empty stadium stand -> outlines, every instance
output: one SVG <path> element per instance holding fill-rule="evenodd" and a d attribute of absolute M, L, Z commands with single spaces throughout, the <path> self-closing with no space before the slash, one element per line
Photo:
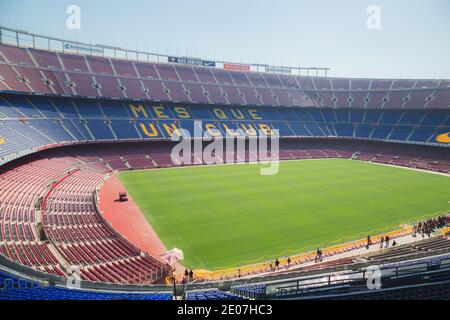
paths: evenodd
<path fill-rule="evenodd" d="M 2 76 L 0 89 L 47 94 L 72 95 L 91 97 L 100 97 L 163 101 L 241 105 L 292 106 L 309 107 L 370 108 L 391 109 L 438 108 L 445 109 L 449 106 L 449 80 L 388 80 L 356 79 L 290 76 L 252 72 L 239 72 L 199 66 L 188 66 L 166 63 L 150 63 L 120 60 L 112 58 L 47 51 L 0 44 L 0 69 Z"/>
<path fill-rule="evenodd" d="M 48 145 L 86 141 L 169 139 L 174 131 L 181 134 L 177 129 L 187 130 L 193 137 L 195 127 L 199 127 L 212 135 L 215 128 L 223 135 L 231 134 L 230 130 L 242 129 L 237 135 L 252 135 L 260 128 L 266 134 L 273 134 L 272 129 L 277 129 L 282 137 L 334 137 L 448 146 L 450 91 L 450 80 L 357 79 L 292 76 L 251 72 L 239 72 L 199 66 L 186 66 L 168 63 L 149 63 L 86 55 L 82 55 L 0 44 L 0 91 L 7 92 L 0 95 L 0 164 Z M 195 120 L 202 120 L 203 124 L 197 124 Z"/>
<path fill-rule="evenodd" d="M 210 290 L 206 291 L 192 291 L 188 292 L 187 296 L 187 300 L 239 300 L 243 299 L 243 298 L 235 294 L 218 290 Z"/>
<path fill-rule="evenodd" d="M 72 145 L 42 151 L 6 164 L 0 168 L 0 252 L 10 259 L 44 272 L 64 276 L 68 267 L 75 265 L 81 266 L 82 280 L 115 283 L 140 283 L 151 282 L 163 277 L 167 271 L 167 267 L 161 262 L 141 252 L 108 225 L 97 210 L 95 200 L 97 188 L 105 178 L 115 170 L 162 167 L 175 165 L 170 158 L 170 151 L 173 145 L 165 141 L 155 142 L 132 142 Z M 446 166 L 437 168 L 448 173 L 450 168 L 448 154 L 438 147 L 430 146 L 401 145 L 376 142 L 343 140 L 339 139 L 333 140 L 323 138 L 303 141 L 293 140 L 280 140 L 280 158 L 285 159 L 338 158 L 349 158 L 376 161 L 382 156 L 382 163 L 398 162 L 393 164 L 418 167 L 417 163 L 421 163 L 421 168 L 429 170 L 438 170 L 432 166 L 438 163 Z M 236 159 L 243 162 L 249 159 Z"/>
<path fill-rule="evenodd" d="M 201 66 L 134 61 L 0 44 L 0 254 L 10 261 L 56 277 L 66 277 L 70 267 L 78 265 L 84 282 L 118 285 L 148 284 L 163 280 L 170 270 L 165 263 L 136 247 L 109 225 L 97 209 L 96 200 L 98 188 L 105 179 L 118 170 L 145 169 L 176 166 L 169 155 L 175 142 L 170 142 L 172 136 L 194 137 L 250 137 L 258 134 L 280 136 L 279 159 L 344 158 L 412 168 L 450 174 L 450 80 L 364 79 L 294 76 L 253 72 L 233 71 Z M 77 291 L 52 286 L 42 287 L 35 282 L 25 281 L 16 275 L 0 273 L 0 282 L 9 289 L 0 299 L 170 299 L 170 294 L 141 294 Z M 277 298 L 300 298 L 358 291 L 361 296 L 369 294 L 362 289 L 361 282 L 318 285 L 312 294 L 310 283 L 281 286 L 271 293 Z M 249 298 L 260 299 L 267 297 L 268 285 L 256 284 L 233 287 L 233 293 L 214 290 L 188 292 L 187 298 L 192 300 Z M 381 262 L 422 252 L 432 253 L 450 246 L 447 238 L 434 238 L 422 243 L 394 249 L 368 257 L 368 261 Z M 449 280 L 446 271 L 438 274 L 426 269 L 420 276 L 423 281 L 427 276 L 436 280 L 432 284 L 436 289 L 418 289 L 424 295 L 425 290 L 444 296 L 449 293 L 439 288 Z M 391 286 L 401 288 L 396 298 L 418 294 L 413 287 L 423 285 L 412 278 L 408 288 L 399 282 Z M 353 263 L 349 259 L 303 269 L 307 271 Z M 250 155 L 247 149 L 244 156 L 235 154 L 235 162 L 249 161 Z M 189 157 L 202 163 L 201 155 L 193 152 Z M 385 288 L 386 296 L 393 296 L 391 288 Z M 17 290 L 23 284 L 29 290 Z"/>
<path fill-rule="evenodd" d="M 404 257 L 410 256 L 422 252 L 434 252 L 450 250 L 450 239 L 446 237 L 440 236 L 442 237 L 436 237 L 417 242 L 410 245 L 404 245 L 400 247 L 391 249 L 382 253 L 371 255 L 368 258 L 369 261 L 386 261 L 393 258 Z M 420 239 L 421 237 L 420 235 L 416 236 Z"/>
<path fill-rule="evenodd" d="M 449 295 L 450 272 L 449 255 L 444 255 L 418 259 L 412 259 L 389 264 L 379 264 L 380 287 L 374 290 L 367 285 L 372 273 L 371 268 L 363 267 L 351 270 L 323 272 L 315 275 L 303 276 L 281 280 L 268 281 L 263 283 L 233 286 L 231 290 L 235 294 L 252 299 L 367 299 L 448 299 Z"/>
<path fill-rule="evenodd" d="M 1 94 L 0 99 L 0 135 L 2 139 L 0 146 L 0 162 L 3 163 L 27 153 L 33 152 L 48 146 L 93 141 L 135 141 L 162 139 L 169 140 L 173 134 L 177 136 L 198 136 L 204 133 L 211 136 L 253 136 L 259 131 L 265 135 L 275 135 L 278 128 L 280 137 L 301 138 L 316 138 L 321 137 L 384 141 L 417 144 L 441 145 L 448 148 L 448 143 L 440 143 L 437 138 L 450 132 L 449 110 L 365 110 L 357 109 L 353 110 L 320 108 L 254 107 L 222 107 L 167 104 L 155 104 L 143 101 L 137 102 L 124 102 L 101 100 L 29 96 L 13 94 Z"/>
<path fill-rule="evenodd" d="M 143 253 L 112 229 L 103 219 L 96 207 L 95 199 L 97 187 L 110 171 L 100 161 L 88 163 L 57 150 L 51 159 L 44 155 L 24 164 L 18 164 L 0 174 L 1 203 L 0 218 L 0 243 L 1 253 L 13 260 L 41 271 L 63 276 L 68 267 L 76 265 L 81 267 L 81 277 L 85 280 L 115 283 L 144 283 L 154 281 L 164 276 L 166 271 L 165 264 Z M 35 204 L 40 199 L 41 206 Z"/>
<path fill-rule="evenodd" d="M 123 292 L 121 293 L 102 291 L 71 289 L 61 286 L 54 286 L 44 282 L 26 279 L 7 273 L 0 271 L 0 300 L 171 300 L 173 296 L 169 293 L 131 293 Z"/>

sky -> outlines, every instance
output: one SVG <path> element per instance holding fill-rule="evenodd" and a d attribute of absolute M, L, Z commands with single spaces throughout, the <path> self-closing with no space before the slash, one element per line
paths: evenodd
<path fill-rule="evenodd" d="M 450 0 L 316 0 L 312 1 L 290 0 L 142 0 L 0 0 L 0 25 L 67 39 L 180 56 L 187 56 L 236 62 L 309 67 L 330 67 L 330 76 L 393 78 L 450 78 Z M 70 30 L 65 24 L 69 16 L 66 12 L 68 5 L 78 5 L 81 11 L 80 29 Z M 367 9 L 376 6 L 376 12 Z"/>

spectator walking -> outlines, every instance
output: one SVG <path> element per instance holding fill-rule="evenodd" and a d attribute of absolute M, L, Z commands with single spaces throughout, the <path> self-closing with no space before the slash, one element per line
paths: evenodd
<path fill-rule="evenodd" d="M 369 247 L 372 243 L 370 235 L 367 236 L 367 241 L 366 248 L 369 249 Z"/>

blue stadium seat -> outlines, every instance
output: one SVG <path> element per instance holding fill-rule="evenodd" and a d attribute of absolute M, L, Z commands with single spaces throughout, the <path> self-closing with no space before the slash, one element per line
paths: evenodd
<path fill-rule="evenodd" d="M 194 119 L 202 121 L 202 128 L 215 127 L 224 135 L 227 127 L 232 129 L 253 127 L 257 131 L 259 124 L 272 126 L 280 130 L 281 136 L 318 137 L 350 137 L 423 143 L 436 142 L 431 136 L 443 130 L 442 126 L 450 126 L 449 110 L 396 110 L 308 108 L 264 107 L 234 107 L 149 104 L 142 102 L 131 103 L 134 109 L 126 102 L 73 98 L 26 96 L 14 94 L 1 94 L 0 99 L 0 118 L 4 121 L 0 133 L 0 137 L 6 141 L 0 148 L 0 156 L 31 150 L 50 144 L 74 141 L 98 140 L 151 139 L 170 138 L 171 131 L 179 127 L 187 128 L 192 135 L 195 124 Z"/>
<path fill-rule="evenodd" d="M 282 120 L 282 118 L 277 109 L 273 108 L 264 108 L 260 114 L 262 114 L 264 115 L 264 119 L 269 119 L 274 121 L 281 120 Z"/>
<path fill-rule="evenodd" d="M 420 124 L 423 125 L 432 125 L 434 126 L 442 124 L 445 119 L 447 115 L 447 113 L 443 110 L 430 110 L 428 111 L 427 111 L 425 116 L 422 120 Z"/>
<path fill-rule="evenodd" d="M 348 123 L 350 121 L 349 110 L 341 109 L 339 110 L 335 110 L 335 113 L 337 122 L 341 122 Z"/>
<path fill-rule="evenodd" d="M 0 96 L 0 118 L 18 118 L 22 116 L 24 115 L 20 113 L 7 101 L 7 100 Z"/>
<path fill-rule="evenodd" d="M 363 110 L 359 110 L 353 109 L 355 110 L 350 110 L 349 113 L 350 118 L 350 122 L 355 123 L 359 123 L 363 122 L 364 114 L 365 116 L 365 111 Z"/>
<path fill-rule="evenodd" d="M 337 120 L 334 110 L 330 109 L 323 109 L 322 111 L 321 109 L 322 116 L 325 121 L 328 122 L 334 123 L 338 121 Z"/>
<path fill-rule="evenodd" d="M 31 119 L 27 121 L 32 127 L 36 129 L 40 132 L 53 140 L 57 142 L 65 142 L 74 141 L 75 139 L 62 127 L 60 123 L 55 122 L 55 120 L 31 120 Z"/>
<path fill-rule="evenodd" d="M 314 121 L 319 122 L 323 122 L 325 121 L 320 110 L 318 109 L 311 109 L 307 111 L 310 115 L 313 120 Z"/>
<path fill-rule="evenodd" d="M 59 118 L 61 117 L 49 98 L 45 97 L 35 96 L 37 97 L 33 97 L 32 101 L 34 106 L 46 117 L 49 118 Z"/>
<path fill-rule="evenodd" d="M 215 119 L 215 118 L 208 107 L 207 109 L 205 106 L 194 106 L 190 108 L 192 114 L 195 119 Z"/>
<path fill-rule="evenodd" d="M 401 125 L 402 126 L 395 127 L 392 132 L 390 136 L 389 135 L 389 140 L 400 141 L 406 141 L 406 140 L 410 135 L 413 132 L 414 128 L 413 126 L 409 126 Z"/>
<path fill-rule="evenodd" d="M 303 123 L 297 122 L 290 122 L 289 125 L 296 135 L 301 137 L 304 136 L 312 136 L 311 132 L 307 129 Z"/>
<path fill-rule="evenodd" d="M 39 110 L 33 105 L 28 101 L 27 96 L 23 95 L 10 95 L 4 99 L 8 103 L 13 106 L 25 116 L 29 118 L 42 118 L 43 114 L 39 112 Z"/>
<path fill-rule="evenodd" d="M 51 98 L 51 100 L 56 109 L 62 114 L 64 118 L 74 118 L 79 119 L 79 115 L 74 106 L 72 103 L 73 99 L 63 98 Z"/>
<path fill-rule="evenodd" d="M 371 136 L 372 139 L 376 139 L 385 140 L 390 134 L 393 128 L 393 126 L 389 125 L 377 125 L 374 130 Z"/>
<path fill-rule="evenodd" d="M 311 115 L 306 111 L 308 110 L 299 109 L 295 109 L 294 111 L 296 115 L 299 120 L 305 122 L 310 122 L 315 120 L 311 117 Z"/>
<path fill-rule="evenodd" d="M 399 124 L 410 124 L 414 125 L 419 124 L 419 121 L 423 118 L 424 114 L 424 111 L 420 110 L 408 110 L 404 112 L 403 117 L 401 117 Z"/>
<path fill-rule="evenodd" d="M 56 287 L 47 285 L 30 280 L 23 279 L 1 272 L 0 273 L 0 283 L 4 284 L 4 287 L 0 289 L 0 300 L 172 300 L 172 294 L 168 293 L 136 293 L 97 291 L 90 290 L 72 289 L 61 287 Z"/>
<path fill-rule="evenodd" d="M 414 131 L 412 135 L 409 137 L 408 141 L 422 142 L 426 142 L 430 139 L 432 134 L 436 131 L 436 129 L 432 127 L 417 127 Z"/>
<path fill-rule="evenodd" d="M 295 121 L 299 119 L 297 117 L 294 110 L 291 109 L 293 108 L 280 108 L 279 113 L 282 119 L 286 121 Z"/>
<path fill-rule="evenodd" d="M 354 127 L 350 124 L 340 124 L 338 122 L 335 126 L 335 129 L 338 136 L 349 137 L 353 137 Z"/>
<path fill-rule="evenodd" d="M 105 122 L 105 120 L 98 120 L 94 119 L 96 120 L 90 120 L 86 123 L 93 135 L 94 135 L 95 139 L 104 140 L 110 140 L 114 139 L 114 137 L 111 131 Z"/>
<path fill-rule="evenodd" d="M 112 121 L 111 122 L 111 126 L 115 133 L 118 139 L 139 139 L 140 137 L 133 124 L 134 123 L 130 123 L 130 120 L 114 120 Z"/>
<path fill-rule="evenodd" d="M 187 293 L 187 300 L 242 300 L 243 298 L 235 294 L 227 292 L 223 292 L 218 290 L 210 290 L 206 291 L 192 291 Z"/>
<path fill-rule="evenodd" d="M 316 137 L 325 136 L 325 134 L 321 129 L 317 123 L 306 123 L 305 126 L 312 135 Z"/>
<path fill-rule="evenodd" d="M 78 120 L 66 119 L 61 119 L 61 124 L 79 141 L 89 140 L 78 128 L 76 125 L 74 125 L 73 121 L 77 121 Z"/>
<path fill-rule="evenodd" d="M 77 99 L 75 103 L 77 109 L 78 109 L 79 113 L 82 118 L 103 118 L 104 116 L 101 111 L 100 108 L 99 104 L 97 100 L 83 99 Z"/>
<path fill-rule="evenodd" d="M 368 123 L 378 123 L 379 120 L 381 116 L 382 111 L 380 110 L 366 110 L 363 122 Z"/>
<path fill-rule="evenodd" d="M 357 125 L 355 129 L 355 137 L 368 138 L 370 137 L 374 129 L 374 126 L 370 124 L 359 124 L 361 125 Z"/>
<path fill-rule="evenodd" d="M 397 124 L 399 120 L 403 113 L 403 111 L 397 110 L 384 110 L 379 120 L 379 123 L 382 124 Z"/>
<path fill-rule="evenodd" d="M 122 102 L 110 101 L 103 101 L 99 102 L 100 106 L 103 111 L 104 115 L 108 118 L 129 118 L 130 116 L 127 112 L 123 103 Z"/>

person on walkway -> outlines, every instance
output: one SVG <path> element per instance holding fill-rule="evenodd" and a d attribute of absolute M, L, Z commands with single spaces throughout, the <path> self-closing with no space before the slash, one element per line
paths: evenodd
<path fill-rule="evenodd" d="M 367 237 L 367 242 L 366 247 L 368 250 L 371 244 L 372 244 L 371 237 L 369 234 Z"/>
<path fill-rule="evenodd" d="M 275 266 L 276 270 L 279 270 L 279 265 L 280 263 L 278 259 L 276 259 L 275 262 Z"/>

